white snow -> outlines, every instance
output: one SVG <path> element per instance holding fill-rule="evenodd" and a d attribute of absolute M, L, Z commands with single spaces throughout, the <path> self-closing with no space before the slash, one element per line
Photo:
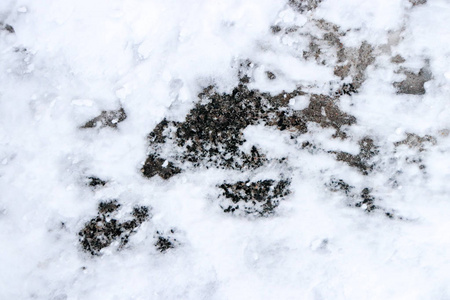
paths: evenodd
<path fill-rule="evenodd" d="M 412 6 L 408 0 L 324 0 L 315 11 L 301 15 L 281 0 L 206 1 L 80 0 L 4 0 L 0 2 L 0 22 L 14 26 L 15 34 L 0 29 L 0 299 L 390 299 L 450 299 L 450 184 L 450 80 L 450 3 L 445 0 L 430 0 L 424 5 Z M 285 164 L 274 164 L 257 171 L 241 172 L 208 168 L 187 171 L 167 180 L 142 177 L 140 169 L 147 155 L 147 136 L 164 117 L 181 121 L 198 100 L 197 95 L 205 86 L 214 84 L 220 92 L 230 92 L 237 83 L 237 64 L 246 58 L 253 60 L 255 80 L 249 87 L 274 94 L 303 86 L 310 91 L 328 93 L 329 82 L 338 80 L 331 67 L 301 58 L 308 45 L 304 35 L 277 37 L 269 29 L 277 23 L 307 28 L 314 18 L 323 18 L 347 31 L 345 46 L 356 47 L 366 40 L 375 47 L 378 57 L 367 70 L 367 79 L 357 94 L 341 97 L 340 108 L 358 119 L 356 124 L 347 128 L 350 140 L 333 139 L 334 130 L 308 124 L 308 133 L 291 140 L 289 134 L 261 124 L 244 129 L 244 152 L 257 144 L 269 158 L 289 157 Z M 282 174 L 292 176 L 291 193 L 280 205 L 274 217 L 248 218 L 225 214 L 217 204 L 217 184 L 227 180 L 263 179 Z M 99 201 L 117 198 L 122 205 L 119 217 L 125 218 L 135 205 L 152 206 L 152 219 L 141 226 L 122 252 L 113 245 L 104 249 L 102 256 L 92 256 L 81 249 L 78 233 L 96 214 Z M 379 50 L 393 32 L 400 32 L 400 41 L 389 46 L 393 56 L 400 53 L 406 60 L 404 67 L 417 72 L 428 62 L 433 78 L 425 84 L 425 95 L 397 95 L 392 83 L 403 79 L 390 62 L 390 54 Z M 376 173 L 366 176 L 324 152 L 299 151 L 305 140 L 329 151 L 344 151 L 357 156 L 359 149 L 357 141 L 369 134 L 381 149 Z M 355 187 L 355 193 L 368 186 L 381 207 L 394 210 L 406 220 L 391 220 L 380 213 L 366 214 L 363 210 L 347 206 L 346 197 L 323 187 L 329 177 L 341 178 Z M 102 112 L 122 108 L 128 115 L 116 128 L 83 129 L 79 127 Z M 436 142 L 421 153 L 404 145 L 395 149 L 393 143 L 406 139 L 406 133 L 435 136 Z M 175 228 L 179 246 L 164 253 L 155 250 L 155 232 Z M 84 181 L 87 176 L 96 176 L 108 181 L 104 188 L 91 190 Z M 302 110 L 309 105 L 309 96 L 300 96 L 288 102 L 293 109 Z M 425 171 L 405 159 L 420 155 Z M 278 78 L 268 81 L 265 71 L 272 71 Z"/>

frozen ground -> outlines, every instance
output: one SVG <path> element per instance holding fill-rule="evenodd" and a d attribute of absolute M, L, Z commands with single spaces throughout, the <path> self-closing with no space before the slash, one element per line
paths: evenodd
<path fill-rule="evenodd" d="M 0 10 L 0 299 L 446 299 L 450 299 L 450 105 L 450 3 L 446 0 L 247 0 L 243 1 L 43 0 L 2 0 Z"/>

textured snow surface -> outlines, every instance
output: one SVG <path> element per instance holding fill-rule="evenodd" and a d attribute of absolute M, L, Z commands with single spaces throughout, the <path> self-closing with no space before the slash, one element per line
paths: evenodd
<path fill-rule="evenodd" d="M 450 299 L 450 41 L 450 2 L 446 0 L 239 0 L 217 1 L 195 0 L 176 1 L 112 0 L 1 0 L 0 5 L 0 299 L 446 299 Z M 179 128 L 193 124 L 196 111 L 223 99 L 238 99 L 237 86 L 276 105 L 235 130 L 241 142 L 235 150 L 242 156 L 258 149 L 262 165 L 247 167 L 224 167 L 216 162 L 229 156 L 206 156 L 196 163 L 183 158 L 189 145 L 199 142 L 196 130 L 186 144 L 180 143 Z M 166 118 L 171 124 L 163 133 L 166 142 L 154 145 L 148 135 Z M 141 170 L 153 151 L 161 158 L 152 162 L 162 169 L 147 177 Z M 91 253 L 84 245 L 101 241 Z M 214 94 L 198 97 L 210 85 Z M 143 207 L 149 208 L 149 216 L 136 213 Z M 280 181 L 285 185 L 278 196 L 275 188 Z M 178 170 L 166 176 L 152 175 L 170 170 Z M 221 144 L 203 144 L 224 151 Z M 87 238 L 89 229 L 101 233 Z M 241 205 L 231 212 L 226 206 Z M 255 202 L 244 200 L 247 192 Z M 258 202 L 261 197 L 275 202 Z M 218 133 L 228 133 L 229 126 Z"/>

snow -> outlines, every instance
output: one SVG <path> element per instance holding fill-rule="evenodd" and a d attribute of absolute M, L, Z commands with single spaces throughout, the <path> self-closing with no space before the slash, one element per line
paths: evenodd
<path fill-rule="evenodd" d="M 413 6 L 408 0 L 350 1 L 323 0 L 315 10 L 301 14 L 283 1 L 267 0 L 221 1 L 65 0 L 5 0 L 0 3 L 0 23 L 11 25 L 16 33 L 0 30 L 0 299 L 446 299 L 450 299 L 449 209 L 450 181 L 450 110 L 448 94 L 450 90 L 450 31 L 446 23 L 450 16 L 450 2 L 443 0 L 428 0 L 427 4 Z M 357 93 L 340 97 L 339 109 L 357 118 L 357 124 L 344 126 L 349 139 L 334 138 L 335 130 L 308 123 L 308 132 L 291 139 L 291 133 L 260 122 L 242 131 L 246 141 L 240 148 L 247 153 L 256 144 L 271 162 L 257 170 L 242 171 L 203 167 L 191 168 L 169 179 L 143 177 L 140 170 L 148 153 L 148 135 L 163 118 L 183 122 L 203 88 L 213 84 L 220 93 L 230 93 L 238 83 L 238 64 L 250 58 L 254 77 L 248 87 L 275 95 L 301 87 L 309 93 L 328 93 L 339 80 L 332 67 L 337 59 L 329 46 L 322 53 L 328 62 L 323 64 L 302 55 L 309 48 L 309 36 L 322 37 L 324 32 L 314 21 L 322 18 L 338 26 L 346 34 L 342 39 L 343 46 L 357 48 L 365 40 L 374 47 L 375 61 L 365 71 L 366 79 Z M 261 180 L 291 176 L 290 195 L 282 201 L 273 216 L 260 218 L 225 214 L 218 204 L 217 184 L 232 180 Z M 151 206 L 152 218 L 139 227 L 124 249 L 117 251 L 118 241 L 103 249 L 101 256 L 92 256 L 81 248 L 78 233 L 96 215 L 99 202 L 117 198 L 121 205 L 117 218 L 126 221 L 135 205 Z M 404 219 L 388 219 L 381 210 L 368 214 L 362 208 L 352 207 L 344 192 L 333 192 L 326 188 L 330 178 L 342 179 L 353 187 L 356 195 L 368 187 L 378 206 Z M 369 135 L 379 147 L 375 170 L 367 176 L 343 161 L 336 160 L 330 152 L 344 152 L 356 156 L 360 150 L 358 141 Z M 415 72 L 428 65 L 433 78 L 425 83 L 425 95 L 398 94 L 392 83 L 404 80 L 403 69 Z M 122 108 L 128 117 L 113 127 L 81 129 L 82 125 L 103 112 Z M 155 247 L 156 231 L 168 234 L 173 228 L 178 244 L 162 254 Z M 424 150 L 394 143 L 404 141 L 409 133 L 434 136 L 436 143 L 425 143 Z M 307 108 L 311 97 L 304 95 L 289 100 L 289 107 L 299 111 Z M 299 28 L 293 34 L 277 35 L 270 32 L 273 25 Z M 85 182 L 90 175 L 108 181 L 104 187 L 92 189 Z M 399 66 L 390 61 L 397 53 L 406 60 Z M 301 146 L 308 141 L 319 149 L 308 151 Z M 274 80 L 267 79 L 267 70 L 276 75 Z"/>

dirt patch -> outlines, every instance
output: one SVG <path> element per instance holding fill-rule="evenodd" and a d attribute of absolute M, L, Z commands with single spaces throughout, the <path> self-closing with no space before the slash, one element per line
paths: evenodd
<path fill-rule="evenodd" d="M 246 181 L 239 181 L 235 183 L 224 183 L 218 186 L 223 191 L 221 195 L 223 201 L 220 205 L 224 212 L 239 214 L 239 213 L 256 215 L 259 216 L 267 216 L 274 213 L 274 209 L 278 206 L 281 199 L 290 194 L 290 190 L 288 188 L 291 182 L 287 180 L 274 181 L 276 180 L 262 180 L 254 182 Z"/>

